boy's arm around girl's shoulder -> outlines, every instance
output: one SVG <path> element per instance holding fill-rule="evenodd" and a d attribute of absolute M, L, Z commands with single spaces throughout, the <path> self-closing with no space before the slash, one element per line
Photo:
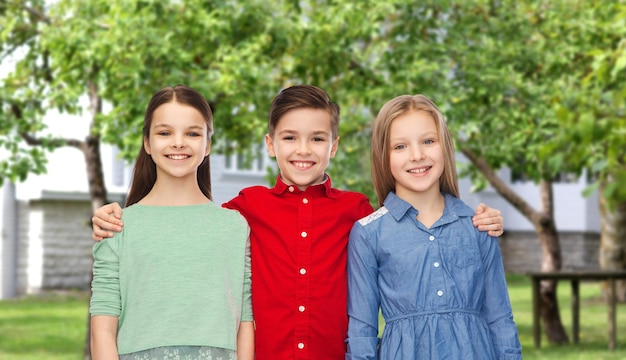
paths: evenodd
<path fill-rule="evenodd" d="M 346 191 L 346 195 L 349 197 L 349 201 L 353 202 L 357 210 L 357 214 L 358 218 L 354 220 L 358 220 L 369 215 L 375 211 L 368 197 L 362 193 Z"/>
<path fill-rule="evenodd" d="M 363 195 L 364 197 L 361 204 L 361 209 L 362 217 L 369 215 L 374 212 L 374 209 L 370 202 L 368 198 Z"/>
<path fill-rule="evenodd" d="M 267 191 L 271 191 L 267 187 L 261 186 L 251 186 L 243 189 L 239 191 L 238 195 L 234 197 L 228 201 L 222 204 L 222 207 L 225 208 L 237 211 L 245 217 L 247 217 L 247 213 L 252 210 L 253 205 L 254 206 L 258 207 L 261 199 L 259 199 L 263 194 L 267 194 Z"/>

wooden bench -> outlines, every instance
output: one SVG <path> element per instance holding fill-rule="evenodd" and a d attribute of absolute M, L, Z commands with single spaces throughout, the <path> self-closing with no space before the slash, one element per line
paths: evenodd
<path fill-rule="evenodd" d="M 563 270 L 552 272 L 533 272 L 525 274 L 532 279 L 533 315 L 533 328 L 534 344 L 537 349 L 541 346 L 541 307 L 540 284 L 541 280 L 569 280 L 571 284 L 572 299 L 571 303 L 572 309 L 572 335 L 574 344 L 579 342 L 579 324 L 580 320 L 579 313 L 580 309 L 579 286 L 580 281 L 608 281 L 608 322 L 609 350 L 614 350 L 616 346 L 616 307 L 615 280 L 620 279 L 626 279 L 626 271 L 617 270 L 613 271 L 607 270 Z"/>

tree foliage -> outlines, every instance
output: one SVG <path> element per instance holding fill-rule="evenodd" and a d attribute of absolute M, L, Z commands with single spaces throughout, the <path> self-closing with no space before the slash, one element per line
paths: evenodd
<path fill-rule="evenodd" d="M 61 146 L 80 144 L 81 140 L 43 136 L 46 125 L 42 118 L 52 108 L 63 114 L 79 114 L 86 110 L 93 114 L 90 136 L 96 136 L 119 147 L 127 159 L 133 159 L 140 145 L 142 118 L 148 100 L 155 91 L 164 86 L 184 83 L 201 91 L 211 103 L 215 113 L 218 140 L 227 137 L 238 140 L 239 149 L 248 149 L 250 144 L 260 140 L 265 129 L 268 101 L 284 83 L 280 60 L 289 49 L 285 36 L 291 27 L 289 18 L 274 17 L 274 11 L 262 1 L 247 1 L 245 5 L 235 1 L 101 1 L 60 0 L 55 2 L 33 1 L 8 1 L 4 3 L 1 25 L 1 58 L 15 60 L 15 67 L 3 81 L 0 99 L 2 114 L 0 118 L 1 145 L 8 151 L 9 157 L 0 161 L 0 177 L 23 180 L 30 173 L 45 172 L 45 152 Z M 218 147 L 226 148 L 226 142 L 217 142 Z M 85 97 L 89 105 L 85 108 Z"/>
<path fill-rule="evenodd" d="M 585 64 L 572 70 L 573 81 L 568 84 L 568 91 L 561 93 L 555 103 L 557 118 L 562 130 L 553 145 L 547 148 L 544 156 L 548 157 L 555 153 L 568 154 L 563 157 L 564 164 L 580 175 L 584 169 L 598 180 L 590 190 L 595 189 L 599 183 L 605 183 L 602 194 L 612 207 L 626 202 L 626 159 L 626 2 L 619 1 L 610 3 L 597 3 L 590 9 L 585 20 L 586 30 L 582 41 L 585 45 L 585 51 L 580 54 Z"/>
<path fill-rule="evenodd" d="M 94 117 L 92 133 L 121 148 L 127 160 L 135 156 L 139 143 L 141 120 L 146 101 L 159 87 L 183 82 L 200 90 L 209 100 L 215 110 L 217 150 L 242 151 L 263 138 L 270 99 L 283 87 L 297 83 L 312 83 L 324 87 L 342 105 L 341 150 L 330 171 L 337 184 L 370 194 L 368 159 L 369 123 L 385 100 L 402 93 L 424 93 L 441 105 L 457 135 L 457 146 L 475 152 L 496 169 L 507 165 L 517 177 L 538 181 L 567 169 L 578 172 L 584 169 L 612 168 L 624 159 L 617 156 L 623 138 L 623 109 L 624 37 L 623 0 L 608 6 L 603 2 L 469 1 L 402 1 L 226 1 L 95 1 L 61 0 L 56 2 L 32 1 L 5 1 L 2 10 L 2 59 L 14 55 L 19 61 L 0 88 L 2 145 L 11 156 L 0 164 L 1 176 L 23 180 L 29 172 L 45 172 L 45 152 L 73 142 L 69 139 L 42 136 L 44 114 L 52 108 L 67 114 L 79 114 L 91 81 L 96 88 L 98 100 L 108 105 Z M 43 148 L 28 146 L 27 134 L 36 135 Z M 479 173 L 470 169 L 478 188 L 486 185 Z M 571 144 L 585 140 L 590 149 L 604 148 L 591 152 Z"/>

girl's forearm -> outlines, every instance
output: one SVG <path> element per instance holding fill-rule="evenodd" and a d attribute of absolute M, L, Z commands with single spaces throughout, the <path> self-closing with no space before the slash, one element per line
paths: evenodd
<path fill-rule="evenodd" d="M 244 321 L 246 322 L 241 322 L 239 328 L 237 336 L 237 360 L 254 360 L 254 343 L 255 339 L 254 326 L 254 321 Z"/>
<path fill-rule="evenodd" d="M 91 320 L 91 352 L 92 360 L 118 360 L 119 356 L 116 342 L 118 318 L 110 316 L 93 316 Z"/>

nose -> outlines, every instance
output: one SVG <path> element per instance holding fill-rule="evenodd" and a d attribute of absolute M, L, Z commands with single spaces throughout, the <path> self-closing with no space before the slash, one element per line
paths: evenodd
<path fill-rule="evenodd" d="M 184 148 L 185 146 L 184 136 L 182 135 L 177 134 L 172 136 L 172 141 L 171 145 L 173 148 L 180 149 Z"/>
<path fill-rule="evenodd" d="M 302 139 L 302 140 L 298 142 L 297 153 L 300 154 L 307 154 L 311 153 L 311 150 L 310 145 L 308 140 L 304 139 Z"/>
<path fill-rule="evenodd" d="M 419 146 L 415 146 L 411 149 L 410 156 L 410 161 L 419 161 L 425 158 L 424 152 L 422 150 Z"/>

